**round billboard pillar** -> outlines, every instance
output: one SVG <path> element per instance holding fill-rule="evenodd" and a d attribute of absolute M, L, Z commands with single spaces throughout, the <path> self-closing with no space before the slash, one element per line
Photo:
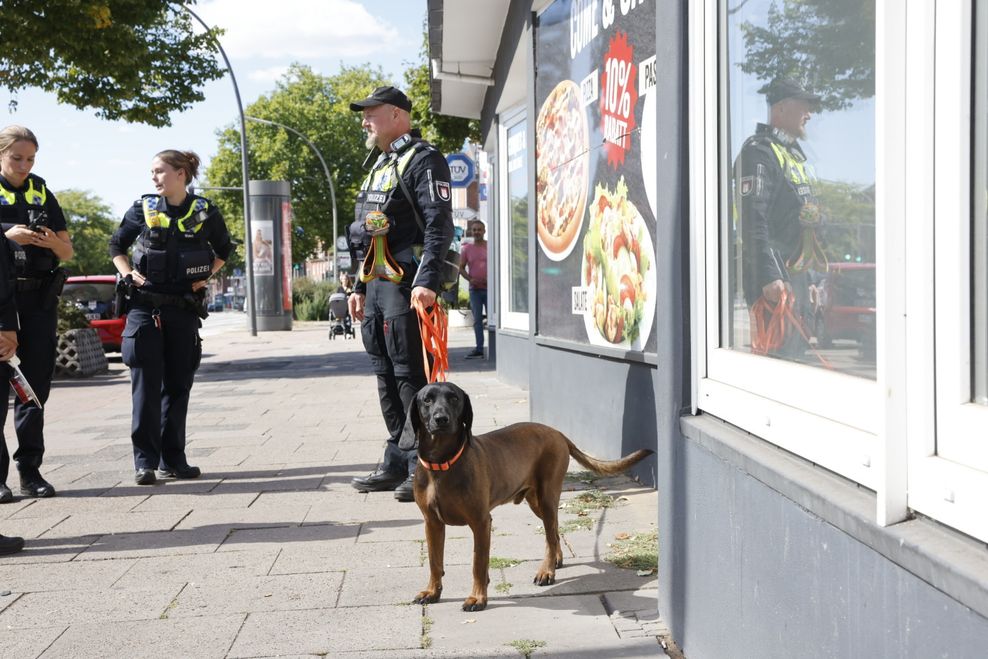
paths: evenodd
<path fill-rule="evenodd" d="M 292 330 L 291 229 L 290 183 L 286 181 L 261 181 L 251 180 L 249 186 L 251 211 L 250 230 L 252 238 L 252 272 L 254 281 L 256 324 L 258 331 Z"/>

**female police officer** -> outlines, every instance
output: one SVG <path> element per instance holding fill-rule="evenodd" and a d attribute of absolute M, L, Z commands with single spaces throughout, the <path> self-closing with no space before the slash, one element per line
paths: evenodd
<path fill-rule="evenodd" d="M 55 197 L 47 188 L 44 180 L 31 173 L 39 142 L 30 130 L 22 126 L 12 125 L 0 130 L 0 219 L 4 232 L 14 249 L 16 303 L 20 324 L 17 353 L 25 376 L 43 405 L 48 400 L 56 354 L 57 301 L 65 276 L 58 262 L 72 258 L 73 250 L 63 213 Z M 14 399 L 14 424 L 19 447 L 13 456 L 20 474 L 20 491 L 24 496 L 47 497 L 55 495 L 55 488 L 42 477 L 39 470 L 44 454 L 44 413 L 42 407 Z M 0 381 L 0 503 L 12 500 L 12 494 L 6 485 L 10 459 L 2 433 L 8 407 L 9 382 L 5 376 Z"/>
<path fill-rule="evenodd" d="M 161 477 L 198 478 L 200 469 L 189 465 L 185 454 L 186 418 L 193 378 L 201 356 L 201 342 L 198 332 L 207 279 L 221 268 L 233 249 L 230 236 L 218 208 L 206 199 L 186 192 L 186 188 L 197 175 L 200 161 L 196 153 L 168 150 L 156 154 L 150 166 L 156 194 L 145 195 L 128 210 L 109 243 L 114 265 L 126 281 L 131 279 L 130 307 L 121 347 L 124 362 L 131 368 L 133 398 L 132 435 L 137 485 L 150 485 L 156 481 L 155 468 Z M 135 242 L 132 267 L 126 251 Z"/>

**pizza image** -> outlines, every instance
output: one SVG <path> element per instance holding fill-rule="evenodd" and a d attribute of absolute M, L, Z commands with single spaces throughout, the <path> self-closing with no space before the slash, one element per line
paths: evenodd
<path fill-rule="evenodd" d="M 589 177 L 589 128 L 578 85 L 571 80 L 564 80 L 555 87 L 541 106 L 536 123 L 537 201 L 537 236 L 544 253 L 552 260 L 562 260 L 572 251 L 583 220 L 586 205 Z"/>
<path fill-rule="evenodd" d="M 601 345 L 617 345 L 635 350 L 642 350 L 650 330 L 655 308 L 655 278 L 652 242 L 641 214 L 629 199 L 626 181 L 621 177 L 613 190 L 602 184 L 596 186 L 594 199 L 590 208 L 590 224 L 583 241 L 582 286 L 589 288 L 591 305 L 585 319 L 590 343 Z"/>

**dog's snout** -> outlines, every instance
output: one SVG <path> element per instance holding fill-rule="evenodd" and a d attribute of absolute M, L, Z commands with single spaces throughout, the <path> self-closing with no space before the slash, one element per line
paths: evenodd
<path fill-rule="evenodd" d="M 450 420 L 450 416 L 447 410 L 436 410 L 432 417 L 434 424 L 438 427 L 444 427 L 449 425 Z"/>

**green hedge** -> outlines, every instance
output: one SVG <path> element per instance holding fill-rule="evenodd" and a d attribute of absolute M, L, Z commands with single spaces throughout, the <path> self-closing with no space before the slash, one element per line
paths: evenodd
<path fill-rule="evenodd" d="M 297 320 L 328 320 L 328 297 L 338 288 L 338 283 L 334 280 L 327 280 L 316 282 L 304 277 L 293 280 L 292 287 L 293 318 Z"/>

